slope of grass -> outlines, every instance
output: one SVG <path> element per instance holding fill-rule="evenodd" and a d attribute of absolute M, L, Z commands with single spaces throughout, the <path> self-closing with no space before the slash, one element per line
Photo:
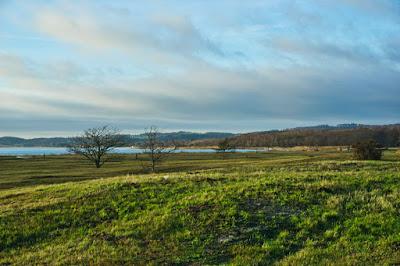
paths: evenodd
<path fill-rule="evenodd" d="M 286 155 L 263 161 L 246 158 L 219 161 L 214 158 L 209 160 L 220 167 L 213 169 L 193 170 L 157 174 L 153 175 L 143 174 L 48 185 L 31 185 L 0 190 L 0 264 L 30 265 L 41 264 L 118 264 L 141 265 L 145 264 L 204 265 L 226 264 L 243 265 L 294 265 L 347 264 L 378 265 L 400 263 L 400 165 L 399 161 L 361 162 L 339 159 L 334 156 L 308 157 L 300 154 L 288 161 Z"/>

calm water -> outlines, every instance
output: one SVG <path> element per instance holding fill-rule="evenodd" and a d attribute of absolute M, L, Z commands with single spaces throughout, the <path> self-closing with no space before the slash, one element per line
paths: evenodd
<path fill-rule="evenodd" d="M 57 155 L 68 154 L 67 148 L 42 147 L 0 147 L 0 155 L 26 156 L 29 155 L 44 155 L 42 154 L 51 155 Z M 144 151 L 141 149 L 125 147 L 120 147 L 122 148 L 117 148 L 112 152 L 120 154 L 128 154 L 141 153 Z M 203 153 L 215 153 L 215 150 L 211 149 L 179 149 L 174 152 Z M 237 149 L 236 152 L 254 152 L 257 150 L 245 149 Z"/>

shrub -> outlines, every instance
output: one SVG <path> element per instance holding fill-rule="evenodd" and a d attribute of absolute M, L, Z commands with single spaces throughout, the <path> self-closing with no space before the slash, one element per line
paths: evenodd
<path fill-rule="evenodd" d="M 361 160 L 380 160 L 382 156 L 382 150 L 380 146 L 376 141 L 372 140 L 364 142 L 362 142 L 356 143 L 358 144 L 353 145 L 353 155 L 354 159 Z"/>

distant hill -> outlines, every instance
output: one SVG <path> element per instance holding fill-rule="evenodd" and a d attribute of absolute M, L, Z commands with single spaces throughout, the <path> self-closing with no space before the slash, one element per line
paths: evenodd
<path fill-rule="evenodd" d="M 234 136 L 234 134 L 230 133 L 213 132 L 201 133 L 196 133 L 190 132 L 181 131 L 177 132 L 165 133 L 160 133 L 160 139 L 164 141 L 169 141 L 173 140 L 180 141 L 186 141 L 186 142 L 198 140 L 211 139 L 221 139 Z M 145 134 L 140 134 L 138 135 L 126 135 L 126 137 L 130 143 L 142 142 L 146 137 Z"/>
<path fill-rule="evenodd" d="M 62 137 L 44 138 L 36 138 L 28 139 L 13 137 L 0 137 L 0 146 L 7 147 L 64 147 L 71 143 L 71 138 Z M 230 133 L 211 132 L 203 133 L 197 133 L 180 131 L 180 132 L 165 133 L 161 133 L 160 136 L 161 140 L 168 141 L 174 140 L 180 142 L 187 143 L 192 141 L 210 139 L 220 139 L 234 136 L 234 134 Z M 142 143 L 145 138 L 145 134 L 141 134 L 137 135 L 123 135 L 123 139 L 124 145 L 129 146 Z"/>
<path fill-rule="evenodd" d="M 362 127 L 375 127 L 371 125 L 370 126 L 366 125 L 351 123 L 347 124 L 339 124 L 335 126 L 327 125 L 322 125 L 303 127 L 297 127 L 290 130 L 304 130 L 317 129 L 325 130 L 344 129 L 352 129 Z"/>
<path fill-rule="evenodd" d="M 242 147 L 269 147 L 278 146 L 282 147 L 303 146 L 332 146 L 351 145 L 358 142 L 372 139 L 384 146 L 396 146 L 400 145 L 400 124 L 386 125 L 372 125 L 350 124 L 341 124 L 336 126 L 323 125 L 311 127 L 305 127 L 282 130 L 277 130 L 261 132 L 248 133 L 232 137 L 231 140 L 235 145 Z"/>
<path fill-rule="evenodd" d="M 277 146 L 281 147 L 304 146 L 345 146 L 354 144 L 359 141 L 374 139 L 383 146 L 400 146 L 400 124 L 384 125 L 365 125 L 351 123 L 353 124 L 340 124 L 335 126 L 327 125 L 321 125 L 280 130 L 274 130 L 241 134 L 223 133 L 217 132 L 197 133 L 184 131 L 168 133 L 161 133 L 160 138 L 164 141 L 169 141 L 174 140 L 179 142 L 184 146 L 191 146 L 195 147 L 208 146 L 216 146 L 221 139 L 228 138 L 238 147 L 272 147 Z M 65 147 L 71 142 L 71 138 L 64 138 L 60 137 L 50 138 L 38 138 L 28 139 L 13 137 L 0 137 L 0 146 L 27 147 Z M 136 135 L 122 135 L 124 146 L 132 146 L 137 145 L 143 142 L 145 138 L 144 134 Z"/>

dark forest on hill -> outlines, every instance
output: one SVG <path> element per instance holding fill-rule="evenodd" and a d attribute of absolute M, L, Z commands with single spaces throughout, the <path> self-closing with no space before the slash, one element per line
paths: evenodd
<path fill-rule="evenodd" d="M 400 145 L 400 125 L 370 126 L 364 126 L 360 125 L 352 128 L 340 127 L 329 127 L 301 128 L 278 131 L 258 132 L 239 135 L 231 138 L 231 142 L 240 147 L 271 147 L 278 146 L 282 147 L 305 146 L 345 146 L 352 145 L 358 142 L 370 140 L 374 140 L 384 147 L 395 147 Z"/>

